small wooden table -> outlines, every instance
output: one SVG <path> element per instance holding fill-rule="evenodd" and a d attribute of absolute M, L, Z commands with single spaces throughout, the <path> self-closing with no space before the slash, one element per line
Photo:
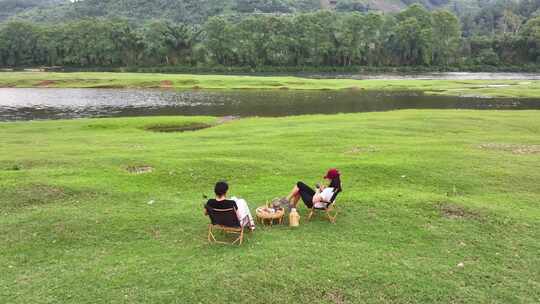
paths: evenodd
<path fill-rule="evenodd" d="M 285 213 L 285 211 L 283 208 L 275 210 L 274 212 L 269 211 L 270 208 L 266 206 L 261 206 L 256 209 L 256 215 L 257 221 L 264 225 L 267 221 L 270 226 L 272 226 L 274 221 L 278 221 L 278 224 L 282 224 Z"/>

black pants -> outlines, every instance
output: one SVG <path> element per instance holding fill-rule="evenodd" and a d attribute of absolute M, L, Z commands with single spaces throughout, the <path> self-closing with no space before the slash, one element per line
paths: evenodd
<path fill-rule="evenodd" d="M 299 189 L 299 193 L 303 201 L 308 208 L 312 208 L 313 204 L 313 196 L 315 195 L 316 191 L 311 188 L 304 183 L 300 181 L 296 184 Z"/>

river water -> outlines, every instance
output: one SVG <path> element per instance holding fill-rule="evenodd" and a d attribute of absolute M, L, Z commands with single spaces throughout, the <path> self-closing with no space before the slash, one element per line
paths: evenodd
<path fill-rule="evenodd" d="M 106 89 L 0 88 L 0 121 L 59 119 L 66 119 L 88 117 L 117 117 L 166 115 L 257 116 L 282 116 L 308 114 L 324 114 L 384 111 L 403 109 L 540 109 L 540 99 L 510 99 L 434 96 L 427 96 L 420 93 L 408 92 L 322 91 L 288 90 L 254 90 L 208 91 L 201 90 L 185 91 L 150 89 Z"/>

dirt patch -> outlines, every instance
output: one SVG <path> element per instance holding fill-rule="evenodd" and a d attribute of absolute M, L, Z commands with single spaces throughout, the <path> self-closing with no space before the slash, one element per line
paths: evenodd
<path fill-rule="evenodd" d="M 501 151 L 510 152 L 517 155 L 534 154 L 540 154 L 540 145 L 534 145 L 512 144 L 489 143 L 488 143 L 486 144 L 482 144 L 478 146 L 481 149 L 497 151 Z"/>
<path fill-rule="evenodd" d="M 173 82 L 169 80 L 164 80 L 160 82 L 160 87 L 163 88 L 172 88 L 173 86 Z"/>
<path fill-rule="evenodd" d="M 50 87 L 52 85 L 56 84 L 56 81 L 50 80 L 42 80 L 44 81 L 40 81 L 37 86 L 40 87 Z"/>
<path fill-rule="evenodd" d="M 194 90 L 199 90 L 203 88 L 201 87 L 196 85 L 191 88 Z"/>
<path fill-rule="evenodd" d="M 161 232 L 159 227 L 151 227 L 149 230 L 151 237 L 157 240 L 161 238 Z"/>
<path fill-rule="evenodd" d="M 183 132 L 194 131 L 208 128 L 212 127 L 212 125 L 204 123 L 199 123 L 193 122 L 195 123 L 179 124 L 162 124 L 152 125 L 145 127 L 145 130 L 149 131 L 158 132 L 170 133 L 171 132 Z"/>
<path fill-rule="evenodd" d="M 333 290 L 326 292 L 325 297 L 328 301 L 333 302 L 331 303 L 342 304 L 347 303 L 344 295 L 341 290 Z"/>
<path fill-rule="evenodd" d="M 439 210 L 442 217 L 450 219 L 478 219 L 481 217 L 480 213 L 469 209 L 459 205 L 452 203 L 445 202 L 443 203 L 437 203 L 437 207 Z"/>
<path fill-rule="evenodd" d="M 347 88 L 348 90 L 353 91 L 360 91 L 364 89 L 362 88 L 357 86 L 354 86 Z"/>
<path fill-rule="evenodd" d="M 290 88 L 286 86 L 283 86 L 279 87 L 279 90 L 289 90 Z"/>
<path fill-rule="evenodd" d="M 370 146 L 372 145 L 365 147 L 361 147 L 357 146 L 353 147 L 349 150 L 345 151 L 344 154 L 349 155 L 357 155 L 365 153 L 369 153 L 376 152 L 379 150 L 374 146 Z"/>
<path fill-rule="evenodd" d="M 150 166 L 146 165 L 140 165 L 136 166 L 128 166 L 126 169 L 127 172 L 133 174 L 144 174 L 153 172 L 154 168 Z"/>

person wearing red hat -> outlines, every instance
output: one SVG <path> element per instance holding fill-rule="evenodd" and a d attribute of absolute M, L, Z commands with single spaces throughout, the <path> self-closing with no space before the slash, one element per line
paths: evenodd
<path fill-rule="evenodd" d="M 286 198 L 291 208 L 296 208 L 296 207 L 301 197 L 303 201 L 308 208 L 324 206 L 324 205 L 333 201 L 338 193 L 342 190 L 340 177 L 341 175 L 337 169 L 333 168 L 328 170 L 326 174 L 323 178 L 329 181 L 329 183 L 327 187 L 321 184 L 316 185 L 317 190 L 313 189 L 304 183 L 300 181 L 294 186 L 290 194 Z"/>

